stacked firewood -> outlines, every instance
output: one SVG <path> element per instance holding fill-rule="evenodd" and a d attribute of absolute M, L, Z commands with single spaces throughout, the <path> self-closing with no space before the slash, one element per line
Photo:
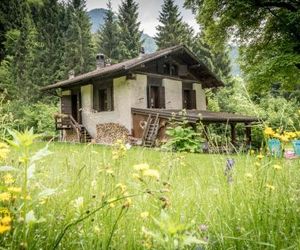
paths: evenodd
<path fill-rule="evenodd" d="M 107 123 L 103 124 L 98 124 L 96 127 L 96 133 L 97 131 L 96 138 L 96 142 L 102 144 L 112 144 L 116 142 L 116 140 L 120 139 L 124 141 L 125 142 L 129 142 L 129 137 L 130 133 L 129 132 L 125 127 L 120 125 L 121 124 L 113 123 Z"/>

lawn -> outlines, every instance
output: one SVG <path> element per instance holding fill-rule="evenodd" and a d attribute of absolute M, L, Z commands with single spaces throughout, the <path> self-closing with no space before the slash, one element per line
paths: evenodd
<path fill-rule="evenodd" d="M 11 200 L 1 200 L 2 207 L 10 208 L 12 220 L 11 230 L 0 235 L 1 249 L 130 249 L 300 249 L 300 178 L 300 160 L 274 159 L 268 156 L 260 157 L 256 155 L 217 155 L 174 153 L 133 147 L 128 150 L 121 144 L 113 148 L 97 145 L 51 143 L 48 148 L 52 153 L 36 162 L 35 171 L 27 171 L 27 184 L 26 199 L 22 198 L 24 192 L 12 194 Z M 8 178 L 6 172 L 0 172 L 2 183 L 1 188 L 3 193 L 9 187 L 24 187 L 22 159 L 18 158 L 20 153 L 12 150 L 4 165 L 17 167 L 20 171 L 10 171 L 16 183 L 4 181 Z M 224 172 L 227 158 L 233 158 L 235 162 L 233 169 L 225 177 Z M 45 143 L 34 143 L 31 153 L 44 147 Z M 25 208 L 26 214 L 22 215 Z"/>

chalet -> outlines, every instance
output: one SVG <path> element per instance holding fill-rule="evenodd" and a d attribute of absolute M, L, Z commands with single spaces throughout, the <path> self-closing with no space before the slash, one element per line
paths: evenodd
<path fill-rule="evenodd" d="M 62 136 L 63 140 L 89 141 L 93 139 L 100 142 L 105 141 L 105 137 L 109 137 L 119 132 L 116 130 L 125 130 L 134 138 L 138 138 L 145 146 L 153 146 L 156 139 L 164 137 L 164 132 L 170 118 L 176 114 L 176 118 L 180 119 L 180 111 L 186 109 L 186 117 L 191 124 L 201 121 L 205 124 L 212 123 L 226 123 L 231 125 L 232 142 L 235 140 L 235 124 L 240 123 L 245 124 L 248 144 L 251 140 L 250 124 L 258 119 L 255 118 L 231 113 L 208 111 L 205 94 L 205 89 L 222 87 L 223 83 L 189 50 L 185 46 L 179 45 L 135 58 L 113 65 L 106 65 L 105 57 L 101 54 L 97 55 L 97 69 L 93 71 L 77 76 L 72 75 L 66 80 L 44 87 L 44 91 L 60 89 L 61 97 L 61 114 L 56 116 L 56 127 L 63 131 Z"/>

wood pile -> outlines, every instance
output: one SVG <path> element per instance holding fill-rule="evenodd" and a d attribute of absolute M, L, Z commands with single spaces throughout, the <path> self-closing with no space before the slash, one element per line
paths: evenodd
<path fill-rule="evenodd" d="M 112 144 L 116 142 L 116 140 L 121 139 L 125 142 L 129 142 L 130 141 L 129 136 L 130 134 L 128 130 L 123 126 L 119 124 L 115 123 L 107 123 L 103 124 L 98 124 L 96 127 L 96 142 L 102 144 Z"/>

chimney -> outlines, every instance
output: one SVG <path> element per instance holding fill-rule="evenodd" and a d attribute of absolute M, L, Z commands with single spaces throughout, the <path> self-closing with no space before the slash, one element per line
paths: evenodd
<path fill-rule="evenodd" d="M 68 73 L 69 77 L 69 79 L 71 79 L 75 77 L 75 71 L 74 70 L 70 70 Z"/>
<path fill-rule="evenodd" d="M 145 55 L 145 48 L 143 47 L 141 47 L 139 57 L 143 57 L 141 56 Z"/>
<path fill-rule="evenodd" d="M 97 54 L 96 57 L 96 68 L 99 69 L 104 68 L 106 66 L 105 63 L 105 55 L 100 53 L 101 54 Z"/>

